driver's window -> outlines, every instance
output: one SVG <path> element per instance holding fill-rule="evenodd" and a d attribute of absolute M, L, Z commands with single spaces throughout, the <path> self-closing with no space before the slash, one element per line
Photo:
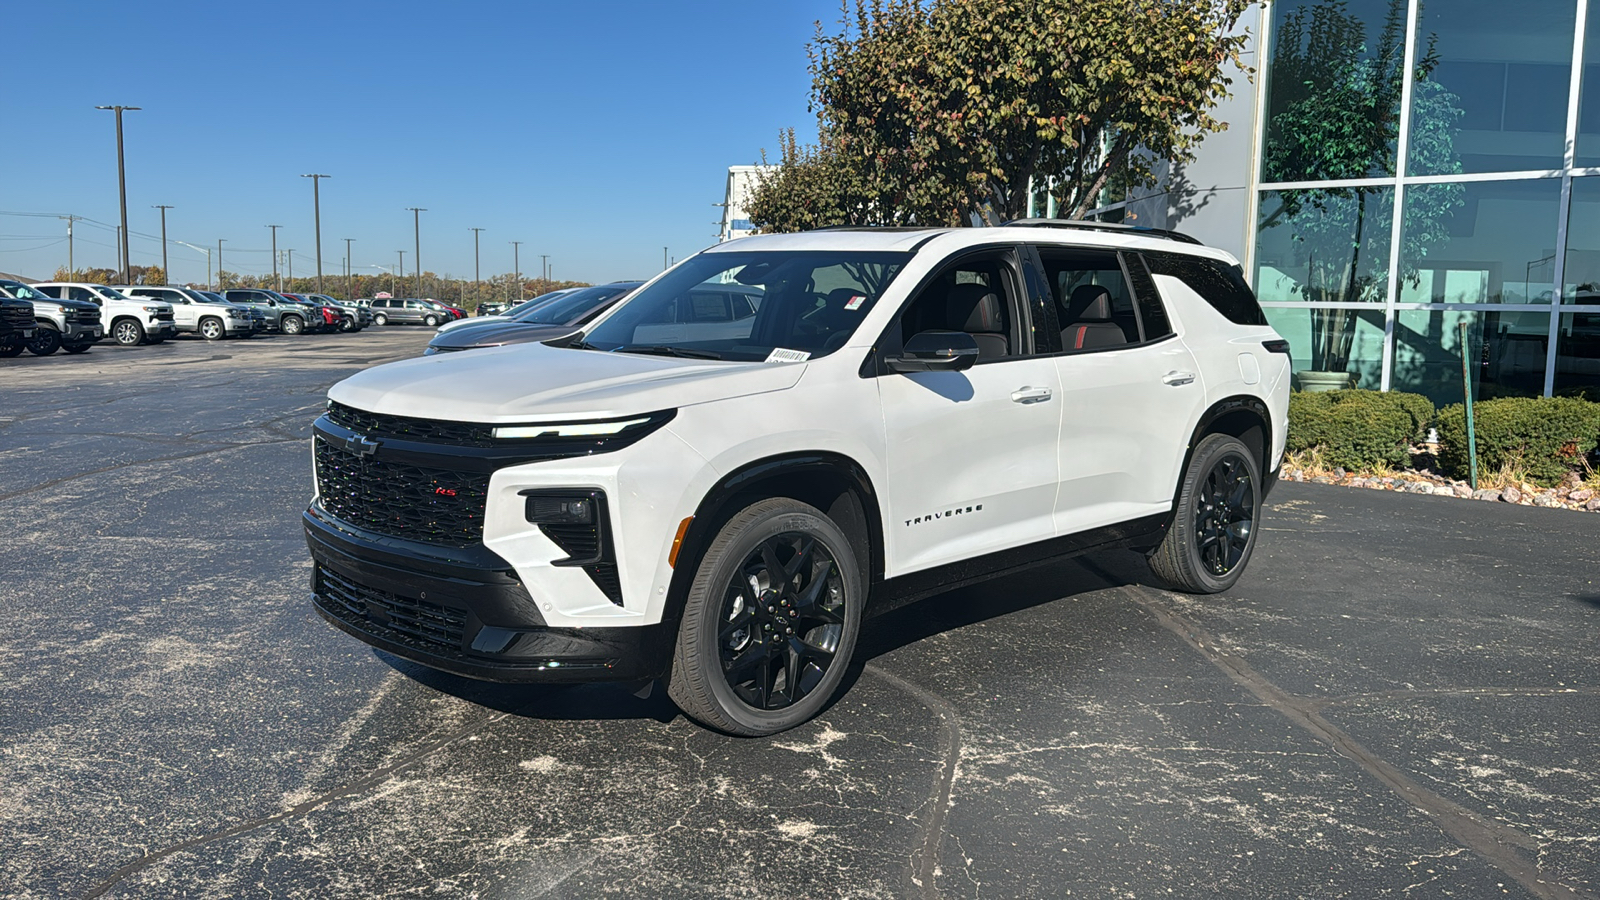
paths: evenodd
<path fill-rule="evenodd" d="M 1031 352 L 1023 344 L 1017 277 L 1008 251 L 996 251 L 967 257 L 947 267 L 922 287 L 916 297 L 901 314 L 900 325 L 902 341 L 922 331 L 959 331 L 971 334 L 979 345 L 979 363 Z"/>

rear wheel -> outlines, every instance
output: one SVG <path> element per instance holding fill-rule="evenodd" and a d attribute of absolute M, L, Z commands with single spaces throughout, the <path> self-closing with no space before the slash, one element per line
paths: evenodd
<path fill-rule="evenodd" d="M 26 347 L 30 353 L 39 356 L 47 356 L 56 352 L 62 345 L 60 334 L 54 327 L 41 324 L 36 327 L 33 338 L 26 342 Z"/>
<path fill-rule="evenodd" d="M 379 326 L 383 326 L 387 324 L 387 319 L 386 315 L 379 313 L 374 316 L 373 324 Z"/>
<path fill-rule="evenodd" d="M 1185 472 L 1173 521 L 1163 542 L 1148 558 L 1153 572 L 1173 588 L 1190 593 L 1209 594 L 1226 590 L 1236 583 L 1249 560 L 1255 542 L 1261 502 L 1259 464 L 1243 442 L 1229 435 L 1211 434 L 1200 441 Z"/>
<path fill-rule="evenodd" d="M 292 335 L 299 335 L 304 331 L 305 325 L 304 320 L 298 316 L 290 315 L 283 317 L 281 321 L 281 329 L 285 334 Z"/>
<path fill-rule="evenodd" d="M 435 327 L 439 324 L 439 319 L 433 315 L 424 316 L 424 324 L 428 327 Z"/>
<path fill-rule="evenodd" d="M 119 345 L 128 346 L 135 346 L 143 342 L 145 335 L 144 329 L 140 323 L 132 319 L 122 319 L 114 323 L 111 330 L 112 337 Z"/>
<path fill-rule="evenodd" d="M 735 515 L 723 526 L 699 562 L 681 623 L 668 694 L 690 717 L 711 728 L 739 736 L 771 735 L 810 720 L 828 703 L 843 678 L 858 637 L 865 591 L 854 549 L 845 534 L 818 509 L 785 497 L 759 501 Z"/>
<path fill-rule="evenodd" d="M 198 327 L 199 334 L 208 341 L 220 340 L 226 336 L 226 332 L 221 320 L 213 317 L 208 317 L 201 320 Z"/>

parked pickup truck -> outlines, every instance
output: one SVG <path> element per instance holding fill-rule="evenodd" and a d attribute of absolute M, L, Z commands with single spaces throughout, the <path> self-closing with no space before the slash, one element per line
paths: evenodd
<path fill-rule="evenodd" d="M 26 342 L 26 348 L 35 355 L 48 356 L 62 348 L 71 353 L 82 353 L 103 337 L 99 308 L 90 302 L 54 299 L 40 291 L 20 282 L 0 279 L 0 291 L 14 298 L 32 302 L 35 327 L 34 336 Z"/>
<path fill-rule="evenodd" d="M 250 337 L 254 332 L 251 315 L 246 307 L 225 301 L 219 302 L 199 291 L 175 286 L 119 285 L 114 288 L 129 297 L 163 301 L 172 304 L 177 331 L 198 334 L 210 342 L 228 337 Z"/>
<path fill-rule="evenodd" d="M 14 357 L 20 354 L 28 340 L 32 338 L 36 329 L 32 306 L 31 302 L 9 297 L 0 292 L 0 358 Z"/>
<path fill-rule="evenodd" d="M 89 283 L 47 282 L 33 285 L 34 289 L 52 298 L 85 301 L 100 307 L 102 323 L 106 333 L 118 344 L 129 346 L 145 343 L 157 344 L 177 334 L 175 319 L 171 304 L 150 299 L 134 300 L 107 286 Z"/>

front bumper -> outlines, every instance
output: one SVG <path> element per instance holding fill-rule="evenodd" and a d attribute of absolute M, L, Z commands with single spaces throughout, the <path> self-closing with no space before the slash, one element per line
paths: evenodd
<path fill-rule="evenodd" d="M 536 604 L 510 564 L 480 544 L 460 550 L 376 535 L 334 519 L 314 504 L 302 517 L 313 561 L 312 600 L 318 612 L 334 626 L 382 650 L 438 670 L 489 681 L 558 683 L 645 680 L 666 675 L 676 634 L 674 624 L 613 628 L 555 628 L 546 626 Z"/>
<path fill-rule="evenodd" d="M 227 318 L 223 320 L 225 332 L 230 335 L 237 334 L 249 334 L 257 330 L 252 319 L 241 319 Z"/>
<path fill-rule="evenodd" d="M 68 322 L 61 331 L 61 342 L 68 345 L 91 344 L 105 336 L 104 330 L 98 323 L 88 324 Z"/>
<path fill-rule="evenodd" d="M 157 319 L 148 321 L 145 326 L 146 335 L 150 336 L 167 338 L 176 336 L 179 332 L 175 321 Z"/>

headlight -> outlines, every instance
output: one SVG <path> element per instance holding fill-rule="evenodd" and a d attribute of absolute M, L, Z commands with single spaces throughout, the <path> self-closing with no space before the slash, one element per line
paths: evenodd
<path fill-rule="evenodd" d="M 156 313 L 161 312 L 161 307 L 153 306 L 143 306 L 142 309 L 147 312 Z"/>

